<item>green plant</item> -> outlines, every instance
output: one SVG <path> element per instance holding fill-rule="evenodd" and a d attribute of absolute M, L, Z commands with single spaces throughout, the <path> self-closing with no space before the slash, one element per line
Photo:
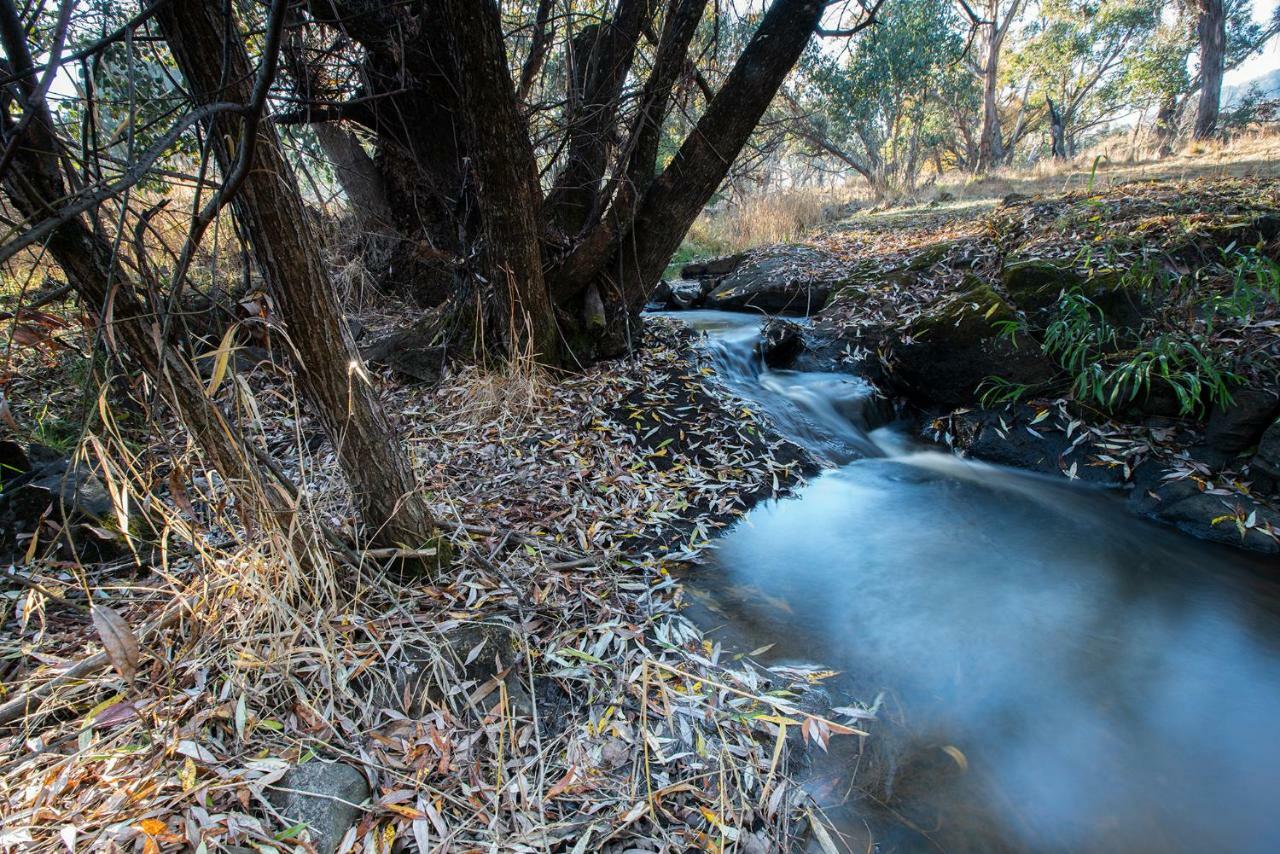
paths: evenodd
<path fill-rule="evenodd" d="M 987 378 L 978 386 L 977 391 L 982 407 L 991 408 L 1017 403 L 1022 400 L 1030 389 L 1028 385 L 1014 382 L 998 376 L 992 376 Z"/>

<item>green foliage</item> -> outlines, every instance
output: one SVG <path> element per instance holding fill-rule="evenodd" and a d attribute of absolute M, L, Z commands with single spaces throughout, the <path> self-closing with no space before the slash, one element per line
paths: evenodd
<path fill-rule="evenodd" d="M 1131 82 L 1124 65 L 1133 48 L 1151 38 L 1159 29 L 1164 3 L 1159 0 L 1043 0 L 1040 14 L 1029 26 L 1025 42 L 1010 60 L 1009 78 L 1030 83 L 1028 99 L 1031 107 L 1043 111 L 1047 99 L 1052 99 L 1062 113 L 1068 153 L 1075 153 L 1081 135 L 1110 121 L 1129 107 Z"/>
<path fill-rule="evenodd" d="M 801 65 L 806 79 L 800 98 L 806 113 L 808 146 L 816 149 L 815 138 L 823 139 L 828 151 L 839 150 L 847 164 L 854 165 L 879 190 L 911 182 L 919 170 L 922 156 L 950 131 L 951 123 L 943 111 L 961 102 L 976 104 L 977 91 L 974 79 L 959 63 L 964 51 L 963 27 L 959 25 L 954 4 L 941 0 L 920 0 L 909 3 L 886 4 L 879 13 L 877 25 L 864 32 L 847 52 L 834 56 L 812 48 Z"/>

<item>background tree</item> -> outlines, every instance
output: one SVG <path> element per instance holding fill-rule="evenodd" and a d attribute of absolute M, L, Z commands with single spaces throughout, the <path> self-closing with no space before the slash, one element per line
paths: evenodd
<path fill-rule="evenodd" d="M 1206 139 L 1213 136 L 1217 127 L 1226 54 L 1226 17 L 1225 0 L 1197 0 L 1198 6 L 1197 32 L 1199 44 L 1199 80 L 1200 94 L 1192 136 L 1197 139 Z"/>
<path fill-rule="evenodd" d="M 981 128 L 974 167 L 979 172 L 1001 165 L 1005 159 L 1006 145 L 1002 132 L 1000 110 L 1001 78 L 1001 60 L 1011 27 L 1025 9 L 1026 0 L 985 0 L 976 4 L 963 3 L 962 7 L 969 15 L 975 31 L 974 41 L 967 56 L 971 71 L 980 82 L 982 89 L 982 109 Z"/>
<path fill-rule="evenodd" d="M 864 178 L 878 198 L 899 186 L 911 190 L 927 152 L 928 117 L 956 94 L 946 85 L 953 78 L 948 72 L 961 58 L 963 42 L 957 16 L 948 0 L 923 0 L 889 7 L 880 16 L 877 26 L 862 34 L 850 48 L 835 56 L 812 49 L 803 65 L 805 84 L 794 101 L 798 109 L 795 127 L 801 143 L 814 153 L 831 156 Z"/>
<path fill-rule="evenodd" d="M 1042 0 L 1039 17 L 1028 27 L 1025 40 L 1013 55 L 1010 65 L 1011 78 L 1030 81 L 1034 109 L 1048 109 L 1051 131 L 1061 135 L 1059 157 L 1075 156 L 1082 133 L 1107 124 L 1132 108 L 1125 63 L 1132 50 L 1154 36 L 1159 28 L 1164 3 L 1154 0 Z"/>

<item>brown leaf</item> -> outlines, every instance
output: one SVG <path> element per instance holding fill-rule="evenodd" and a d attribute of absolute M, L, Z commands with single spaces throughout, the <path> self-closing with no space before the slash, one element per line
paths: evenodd
<path fill-rule="evenodd" d="M 92 620 L 112 665 L 126 681 L 132 682 L 136 673 L 140 657 L 140 649 L 136 638 L 126 622 L 117 612 L 105 606 L 95 605 L 92 609 Z"/>

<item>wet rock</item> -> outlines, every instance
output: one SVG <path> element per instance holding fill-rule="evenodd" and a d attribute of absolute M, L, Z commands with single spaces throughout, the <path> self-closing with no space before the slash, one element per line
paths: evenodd
<path fill-rule="evenodd" d="M 737 254 L 692 262 L 685 265 L 681 268 L 681 278 L 688 279 L 720 278 L 736 270 L 748 256 L 745 252 Z"/>
<path fill-rule="evenodd" d="M 757 352 L 762 357 L 765 364 L 772 368 L 785 368 L 791 366 L 805 347 L 803 331 L 799 325 L 793 322 L 779 318 L 774 318 L 766 322 L 761 331 L 760 341 L 757 346 Z"/>
<path fill-rule="evenodd" d="M 672 285 L 670 298 L 668 302 L 668 308 L 683 310 L 697 307 L 702 305 L 708 289 L 703 283 L 698 281 L 683 280 Z"/>
<path fill-rule="evenodd" d="M 1176 527 L 1191 536 L 1266 554 L 1280 554 L 1280 543 L 1258 528 L 1269 524 L 1273 530 L 1280 531 L 1280 513 L 1242 496 L 1231 497 L 1212 495 L 1197 491 L 1189 496 L 1175 500 L 1170 496 L 1156 504 L 1151 512 L 1154 517 Z M 1236 519 L 1246 520 L 1251 518 L 1254 526 L 1242 530 Z"/>
<path fill-rule="evenodd" d="M 995 323 L 1015 317 L 1009 304 L 988 285 L 971 277 L 966 291 L 941 304 L 909 326 L 903 339 L 893 344 L 893 379 L 898 391 L 922 405 L 952 408 L 972 404 L 977 387 L 990 377 L 999 377 L 1013 383 L 1035 384 L 1047 381 L 1054 374 L 1053 367 L 1039 350 L 1030 346 L 1019 347 L 999 335 Z"/>
<path fill-rule="evenodd" d="M 1257 450 L 1253 458 L 1253 467 L 1258 469 L 1275 478 L 1280 478 L 1280 418 L 1278 418 L 1264 431 L 1258 443 Z"/>
<path fill-rule="evenodd" d="M 654 288 L 649 297 L 648 301 L 650 305 L 659 306 L 665 306 L 671 296 L 672 281 L 663 278 Z"/>
<path fill-rule="evenodd" d="M 775 248 L 754 256 L 725 277 L 707 296 L 705 302 L 708 307 L 734 311 L 759 311 L 772 314 L 784 313 L 805 315 L 817 312 L 826 304 L 836 282 L 822 278 L 822 272 L 833 268 L 833 260 L 824 253 L 805 247 L 788 246 Z"/>
<path fill-rule="evenodd" d="M 1269 389 L 1243 388 L 1233 392 L 1233 402 L 1225 407 L 1216 407 L 1210 414 L 1207 425 L 1205 441 L 1210 448 L 1226 455 L 1235 455 L 1259 444 L 1264 435 L 1280 413 L 1280 395 Z"/>
<path fill-rule="evenodd" d="M 319 854 L 333 854 L 350 828 L 355 825 L 361 813 L 360 805 L 370 797 L 371 791 L 364 774 L 353 766 L 341 763 L 329 763 L 314 759 L 289 769 L 277 783 L 268 790 L 268 799 L 290 824 L 302 823 L 306 825 L 311 844 Z"/>

